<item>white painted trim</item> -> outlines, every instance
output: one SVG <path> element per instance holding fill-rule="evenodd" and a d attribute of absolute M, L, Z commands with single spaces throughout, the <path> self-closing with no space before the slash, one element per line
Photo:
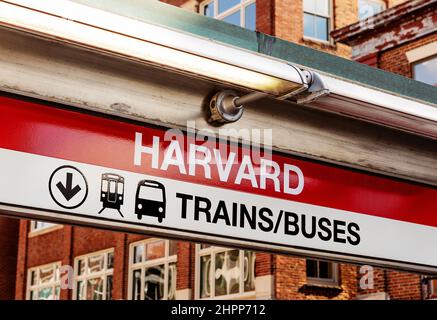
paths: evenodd
<path fill-rule="evenodd" d="M 176 290 L 176 300 L 191 300 L 192 294 L 192 289 L 188 288 L 186 289 L 184 289 Z"/>
<path fill-rule="evenodd" d="M 433 42 L 426 45 L 410 50 L 405 53 L 410 64 L 414 63 L 432 56 L 437 55 L 437 42 Z"/>
<path fill-rule="evenodd" d="M 274 276 L 272 275 L 266 275 L 262 276 L 257 276 L 255 279 L 255 289 L 256 299 L 259 300 L 263 300 L 274 299 L 275 290 L 274 283 Z"/>
<path fill-rule="evenodd" d="M 55 224 L 41 228 L 35 229 L 33 226 L 33 222 L 34 224 L 35 220 L 31 220 L 30 223 L 30 230 L 28 234 L 29 239 L 30 238 L 34 237 L 48 233 L 64 228 L 62 224 Z"/>
<path fill-rule="evenodd" d="M 388 293 L 384 292 L 378 292 L 376 293 L 367 294 L 361 295 L 359 295 L 355 298 L 358 300 L 390 300 Z"/>

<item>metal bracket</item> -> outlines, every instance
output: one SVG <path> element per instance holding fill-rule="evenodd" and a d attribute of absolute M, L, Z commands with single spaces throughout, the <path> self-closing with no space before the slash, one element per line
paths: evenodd
<path fill-rule="evenodd" d="M 230 90 L 224 90 L 215 94 L 210 101 L 209 106 L 211 114 L 208 122 L 228 123 L 237 121 L 242 117 L 244 110 L 244 105 L 248 103 L 253 102 L 268 96 L 268 94 L 261 92 L 253 92 L 240 97 L 237 92 Z M 299 104 L 307 103 L 316 99 L 329 93 L 329 91 L 318 74 L 312 71 L 299 69 L 304 78 L 302 87 L 299 88 L 282 96 L 275 98 L 282 100 L 289 99 Z"/>
<path fill-rule="evenodd" d="M 313 71 L 306 70 L 302 70 L 302 72 L 306 78 L 309 86 L 307 90 L 304 91 L 292 96 L 290 100 L 294 101 L 298 104 L 303 104 L 311 102 L 321 97 L 326 95 L 330 92 L 319 74 Z"/>

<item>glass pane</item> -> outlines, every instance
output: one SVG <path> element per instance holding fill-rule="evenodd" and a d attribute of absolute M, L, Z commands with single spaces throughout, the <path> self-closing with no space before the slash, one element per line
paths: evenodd
<path fill-rule="evenodd" d="M 414 79 L 428 84 L 433 86 L 437 86 L 437 56 L 432 58 L 416 64 L 414 66 Z"/>
<path fill-rule="evenodd" d="M 316 278 L 318 277 L 317 268 L 317 261 L 315 260 L 311 260 L 307 259 L 306 262 L 306 269 L 307 277 Z"/>
<path fill-rule="evenodd" d="M 205 255 L 207 256 L 202 256 L 200 262 L 200 296 L 201 298 L 205 298 L 210 297 L 211 287 L 210 281 L 211 263 L 211 256 L 209 255 Z"/>
<path fill-rule="evenodd" d="M 256 5 L 257 4 L 253 3 L 251 4 L 245 8 L 245 28 L 249 29 L 250 30 L 255 30 L 256 28 Z"/>
<path fill-rule="evenodd" d="M 314 36 L 318 39 L 327 41 L 328 39 L 328 19 L 326 18 L 316 16 L 314 17 L 315 21 L 315 30 L 316 36 Z"/>
<path fill-rule="evenodd" d="M 133 263 L 138 263 L 142 261 L 142 257 L 144 249 L 144 246 L 142 245 L 138 245 L 134 247 L 134 252 Z"/>
<path fill-rule="evenodd" d="M 164 265 L 159 265 L 151 267 L 145 269 L 144 290 L 144 298 L 147 300 L 158 300 L 163 299 L 164 295 Z"/>
<path fill-rule="evenodd" d="M 36 272 L 34 269 L 32 272 L 31 270 L 30 279 L 30 284 L 31 286 L 36 285 L 37 282 L 35 281 L 37 281 Z"/>
<path fill-rule="evenodd" d="M 107 256 L 107 269 L 111 269 L 113 268 L 114 260 L 114 256 L 113 252 L 109 252 Z"/>
<path fill-rule="evenodd" d="M 255 290 L 255 258 L 256 254 L 253 252 L 248 251 L 244 251 L 244 291 L 246 292 Z"/>
<path fill-rule="evenodd" d="M 170 240 L 169 243 L 169 256 L 172 256 L 177 254 L 177 241 Z"/>
<path fill-rule="evenodd" d="M 205 5 L 203 14 L 208 17 L 212 17 L 213 19 L 214 15 L 214 3 L 212 2 L 210 3 L 206 5 Z"/>
<path fill-rule="evenodd" d="M 240 11 L 238 11 L 230 15 L 223 18 L 222 20 L 228 23 L 233 24 L 239 26 L 241 26 Z"/>
<path fill-rule="evenodd" d="M 241 275 L 239 260 L 239 250 L 228 251 L 215 254 L 215 295 L 217 296 L 231 294 L 235 293 L 239 293 L 239 286 Z"/>
<path fill-rule="evenodd" d="M 239 4 L 240 2 L 240 0 L 218 0 L 218 12 L 219 14 Z"/>
<path fill-rule="evenodd" d="M 304 16 L 304 34 L 305 36 L 314 38 L 316 37 L 315 30 L 315 16 L 310 14 L 305 13 Z"/>
<path fill-rule="evenodd" d="M 113 277 L 111 276 L 107 276 L 106 281 L 106 300 L 111 300 L 112 298 L 112 289 Z"/>
<path fill-rule="evenodd" d="M 40 289 L 38 292 L 38 300 L 53 300 L 53 289 L 52 287 L 48 287 L 46 288 Z"/>
<path fill-rule="evenodd" d="M 141 270 L 134 270 L 133 273 L 132 282 L 133 280 L 132 287 L 132 299 L 135 300 L 140 300 L 141 298 Z"/>
<path fill-rule="evenodd" d="M 177 270 L 176 267 L 176 263 L 170 263 L 168 268 L 169 272 L 168 277 L 168 300 L 173 300 L 175 299 L 176 291 L 176 274 Z"/>
<path fill-rule="evenodd" d="M 319 277 L 323 279 L 332 279 L 333 277 L 332 267 L 332 263 L 327 262 L 323 261 L 319 261 Z"/>
<path fill-rule="evenodd" d="M 102 271 L 104 268 L 104 261 L 105 255 L 103 254 L 98 255 L 92 256 L 88 258 L 88 273 L 94 273 Z"/>
<path fill-rule="evenodd" d="M 385 9 L 385 6 L 383 2 L 381 2 L 373 0 L 359 0 L 359 17 L 361 20 L 372 16 L 381 12 Z"/>
<path fill-rule="evenodd" d="M 78 275 L 83 275 L 85 271 L 85 261 L 82 259 L 81 258 L 78 262 Z"/>
<path fill-rule="evenodd" d="M 37 296 L 36 291 L 32 290 L 31 292 L 30 290 L 30 294 L 29 299 L 32 300 L 37 300 Z"/>
<path fill-rule="evenodd" d="M 86 296 L 87 300 L 103 300 L 103 277 L 99 277 L 97 278 L 89 279 L 87 282 L 87 292 Z"/>
<path fill-rule="evenodd" d="M 55 289 L 55 299 L 58 300 L 60 299 L 60 286 L 56 286 Z"/>
<path fill-rule="evenodd" d="M 158 241 L 147 244 L 146 256 L 146 260 L 151 260 L 159 258 L 165 257 L 165 242 L 163 239 L 162 241 Z"/>
<path fill-rule="evenodd" d="M 85 291 L 85 285 L 84 281 L 78 281 L 76 287 L 76 299 L 79 300 L 83 300 L 86 299 L 84 289 Z"/>
<path fill-rule="evenodd" d="M 54 272 L 53 265 L 51 265 L 49 266 L 40 268 L 39 280 L 41 284 L 48 283 L 52 281 L 54 281 Z"/>

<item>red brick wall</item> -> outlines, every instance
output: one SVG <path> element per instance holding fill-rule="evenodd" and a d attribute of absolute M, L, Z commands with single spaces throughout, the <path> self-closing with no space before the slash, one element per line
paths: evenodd
<path fill-rule="evenodd" d="M 357 267 L 345 264 L 339 264 L 339 287 L 326 287 L 307 284 L 306 269 L 306 260 L 301 258 L 297 258 L 280 255 L 275 255 L 275 295 L 276 299 L 286 300 L 321 299 L 355 299 L 357 292 Z"/>
<path fill-rule="evenodd" d="M 399 74 L 408 77 L 412 78 L 412 72 L 411 67 L 408 61 L 406 56 L 406 52 L 411 50 L 433 42 L 437 42 L 437 31 L 436 33 L 429 35 L 408 43 L 403 45 L 401 45 L 383 52 L 379 54 L 379 58 L 378 67 L 384 70 Z"/>
<path fill-rule="evenodd" d="M 17 219 L 6 218 L 0 217 L 0 246 L 1 250 L 0 259 L 0 300 L 7 300 L 14 299 L 15 295 L 15 279 L 17 263 L 18 236 L 19 230 L 19 220 Z"/>

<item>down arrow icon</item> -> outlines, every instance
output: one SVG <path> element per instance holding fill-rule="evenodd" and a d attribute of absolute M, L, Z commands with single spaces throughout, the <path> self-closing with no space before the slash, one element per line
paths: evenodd
<path fill-rule="evenodd" d="M 66 174 L 66 183 L 65 187 L 60 181 L 56 185 L 59 190 L 65 198 L 69 202 L 75 195 L 81 191 L 81 187 L 77 184 L 73 189 L 72 186 L 73 174 L 68 172 Z"/>

